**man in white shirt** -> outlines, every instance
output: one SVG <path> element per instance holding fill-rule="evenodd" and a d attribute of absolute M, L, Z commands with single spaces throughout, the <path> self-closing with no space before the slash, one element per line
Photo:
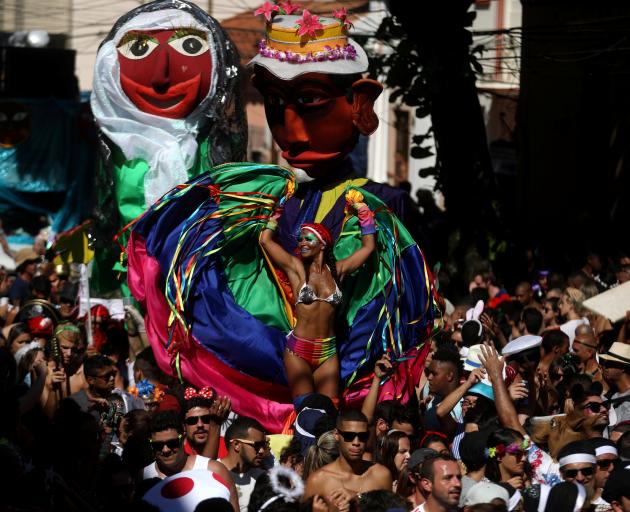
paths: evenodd
<path fill-rule="evenodd" d="M 456 512 L 458 509 L 462 486 L 461 481 L 462 476 L 460 467 L 455 459 L 446 455 L 438 454 L 424 460 L 420 473 L 420 485 L 423 492 L 427 497 L 425 502 L 414 509 L 413 512 Z"/>

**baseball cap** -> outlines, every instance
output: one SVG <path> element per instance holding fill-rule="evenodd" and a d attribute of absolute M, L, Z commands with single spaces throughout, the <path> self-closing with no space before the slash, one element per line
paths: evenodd
<path fill-rule="evenodd" d="M 407 466 L 409 470 L 419 469 L 419 468 L 427 458 L 439 454 L 435 450 L 428 448 L 421 448 L 412 452 L 408 461 Z"/>
<path fill-rule="evenodd" d="M 510 497 L 507 490 L 497 484 L 490 482 L 480 482 L 473 485 L 468 491 L 464 500 L 464 506 L 470 506 L 480 504 L 490 503 L 495 499 L 500 499 L 504 501 L 506 505 L 510 502 Z"/>

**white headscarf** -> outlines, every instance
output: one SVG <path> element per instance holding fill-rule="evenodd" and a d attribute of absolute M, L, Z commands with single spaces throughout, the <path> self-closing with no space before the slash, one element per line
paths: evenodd
<path fill-rule="evenodd" d="M 198 147 L 197 136 L 205 114 L 205 105 L 200 104 L 185 119 L 172 119 L 143 112 L 126 96 L 120 84 L 120 70 L 117 47 L 122 37 L 131 30 L 169 30 L 180 27 L 192 28 L 205 32 L 209 29 L 200 23 L 189 13 L 176 9 L 166 9 L 150 12 L 144 12 L 132 18 L 120 27 L 113 38 L 105 42 L 98 51 L 95 65 L 91 106 L 98 125 L 105 135 L 119 147 L 127 160 L 141 158 L 148 162 L 149 168 L 144 179 L 145 207 L 149 206 L 175 186 L 188 180 L 188 171 L 194 164 Z M 212 63 L 211 87 L 206 98 L 214 97 L 217 81 L 216 50 L 213 40 L 209 34 L 208 41 Z"/>

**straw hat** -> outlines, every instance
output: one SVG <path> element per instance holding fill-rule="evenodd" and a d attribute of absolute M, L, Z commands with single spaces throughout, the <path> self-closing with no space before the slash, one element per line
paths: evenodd
<path fill-rule="evenodd" d="M 608 351 L 608 352 L 599 355 L 599 358 L 613 362 L 630 365 L 630 345 L 620 342 L 614 342 Z"/>
<path fill-rule="evenodd" d="M 15 264 L 17 268 L 24 263 L 30 261 L 36 261 L 40 259 L 40 256 L 31 248 L 23 248 L 18 251 L 15 260 Z"/>

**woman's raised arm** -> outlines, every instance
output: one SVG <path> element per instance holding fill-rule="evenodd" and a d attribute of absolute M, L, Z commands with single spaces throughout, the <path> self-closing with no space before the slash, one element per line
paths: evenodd
<path fill-rule="evenodd" d="M 375 237 L 376 229 L 374 221 L 374 214 L 363 201 L 363 196 L 359 191 L 351 190 L 346 195 L 346 200 L 351 207 L 355 210 L 359 219 L 361 234 L 361 247 L 347 258 L 338 261 L 336 266 L 337 272 L 340 278 L 347 274 L 351 273 L 363 265 L 375 249 L 376 245 Z"/>
<path fill-rule="evenodd" d="M 300 260 L 290 254 L 279 244 L 273 238 L 274 233 L 277 226 L 277 220 L 280 216 L 282 210 L 277 210 L 272 216 L 266 226 L 261 233 L 259 240 L 261 246 L 274 265 L 280 267 L 287 275 L 290 281 L 301 278 L 300 272 L 302 264 Z"/>

